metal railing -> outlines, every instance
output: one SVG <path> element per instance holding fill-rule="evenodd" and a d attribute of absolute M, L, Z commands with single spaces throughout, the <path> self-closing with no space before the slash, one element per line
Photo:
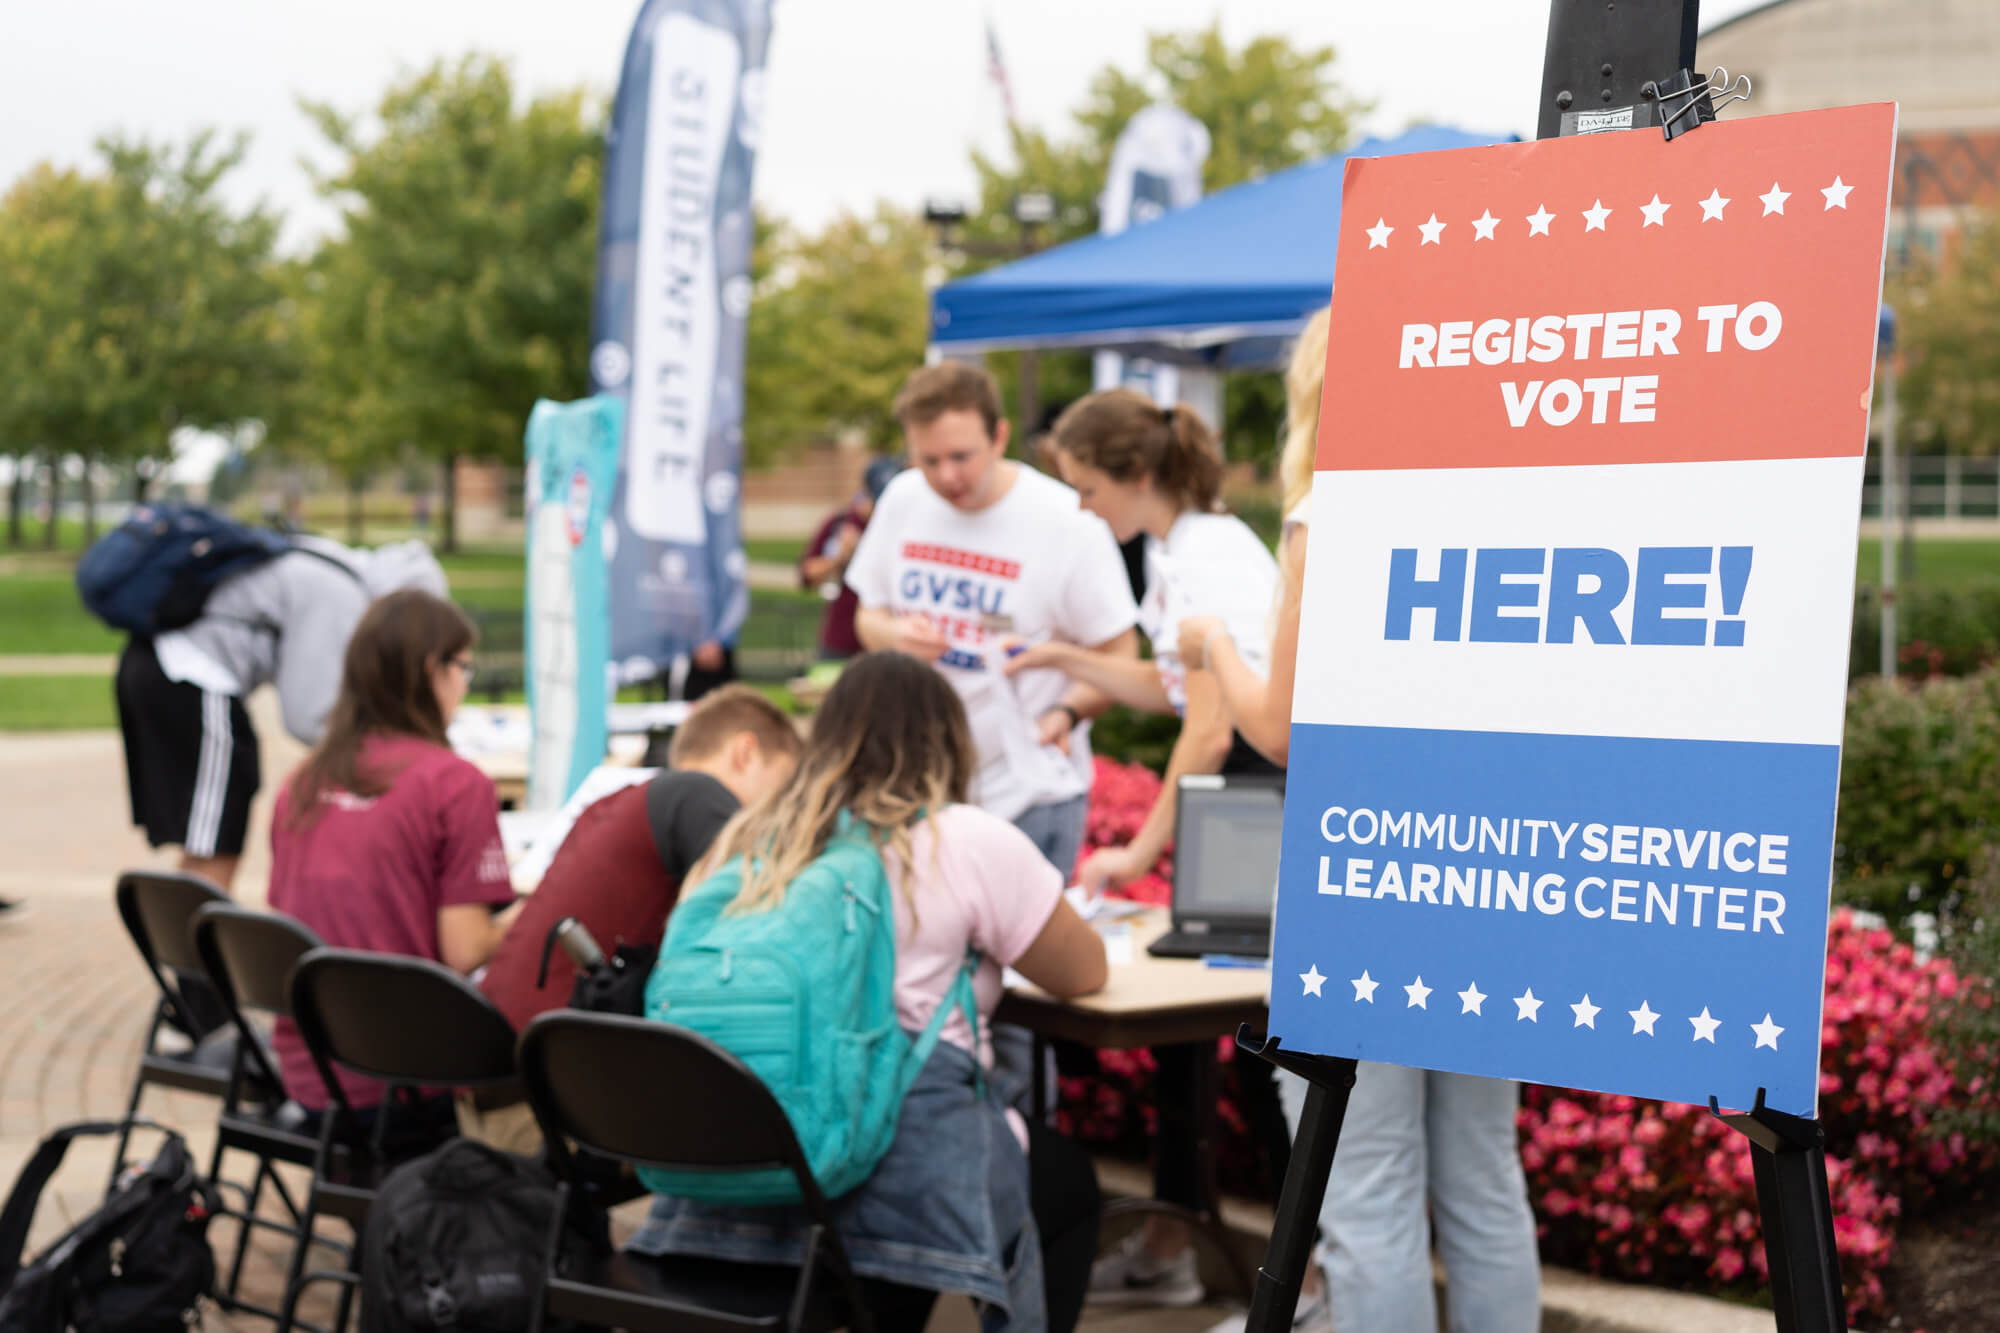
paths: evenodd
<path fill-rule="evenodd" d="M 1901 476 L 1908 489 L 1909 513 L 1918 518 L 1954 520 L 2000 520 L 2000 458 L 1975 458 L 1947 455 L 1899 458 Z M 1866 462 L 1861 516 L 1872 519 L 1881 517 L 1881 465 L 1878 457 L 1870 457 Z"/>

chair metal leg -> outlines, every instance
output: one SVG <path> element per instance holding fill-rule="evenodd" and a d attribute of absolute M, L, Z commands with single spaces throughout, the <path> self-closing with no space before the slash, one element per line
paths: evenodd
<path fill-rule="evenodd" d="M 353 1247 L 350 1255 L 348 1272 L 354 1275 L 355 1281 L 342 1284 L 342 1293 L 338 1304 L 336 1317 L 332 1326 L 332 1333 L 347 1333 L 354 1296 L 358 1289 L 360 1274 L 360 1258 L 362 1249 L 358 1241 Z"/>
<path fill-rule="evenodd" d="M 290 1333 L 295 1324 L 297 1305 L 302 1292 L 307 1254 L 313 1242 L 313 1223 L 317 1215 L 315 1192 L 309 1187 L 304 1209 L 299 1224 L 299 1235 L 288 1264 L 284 1292 L 274 1333 Z"/>
<path fill-rule="evenodd" d="M 226 1284 L 221 1291 L 233 1302 L 240 1285 L 242 1271 L 247 1255 L 248 1247 L 256 1226 L 256 1219 L 265 1181 L 270 1175 L 269 1159 L 258 1157 L 258 1168 L 248 1193 L 236 1247 Z M 222 1155 L 218 1145 L 217 1158 Z"/>
<path fill-rule="evenodd" d="M 165 1000 L 158 1000 L 142 1050 L 140 1070 L 135 1073 L 131 1094 L 114 1147 L 107 1189 L 107 1194 L 116 1187 L 125 1159 L 131 1135 L 131 1120 L 136 1117 L 145 1087 L 144 1066 L 145 1055 L 153 1050 L 163 1019 Z"/>

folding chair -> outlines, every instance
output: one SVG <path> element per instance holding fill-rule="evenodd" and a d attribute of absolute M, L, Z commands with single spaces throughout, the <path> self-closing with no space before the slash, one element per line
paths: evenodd
<path fill-rule="evenodd" d="M 201 1041 L 229 1026 L 188 937 L 191 920 L 201 907 L 232 901 L 219 889 L 199 877 L 178 873 L 129 871 L 116 881 L 115 900 L 121 918 L 160 992 L 147 1031 L 125 1116 L 128 1122 L 137 1114 L 145 1087 L 155 1084 L 222 1099 L 231 1078 L 226 1062 L 199 1059 Z M 193 1044 L 186 1053 L 169 1053 L 159 1048 L 162 1033 L 170 1029 L 184 1032 Z M 124 1166 L 131 1130 L 120 1132 L 112 1155 L 111 1180 L 114 1185 Z"/>
<path fill-rule="evenodd" d="M 208 1175 L 219 1183 L 225 1154 L 233 1150 L 254 1155 L 258 1166 L 241 1213 L 229 1213 L 241 1221 L 236 1249 L 222 1290 L 224 1306 L 276 1320 L 279 1312 L 242 1301 L 236 1295 L 253 1230 L 268 1229 L 290 1237 L 296 1247 L 311 1243 L 302 1228 L 302 1210 L 273 1167 L 278 1161 L 310 1168 L 319 1139 L 305 1128 L 306 1114 L 296 1102 L 259 1106 L 245 1102 L 245 1087 L 258 1082 L 282 1087 L 281 1074 L 246 1016 L 247 1012 L 290 1017 L 289 979 L 297 960 L 322 944 L 314 933 L 292 918 L 225 903 L 211 903 L 197 911 L 190 930 L 194 949 L 225 1011 L 241 1033 L 217 1124 L 217 1137 Z M 259 1218 L 258 1207 L 267 1184 L 275 1191 L 292 1224 Z"/>
<path fill-rule="evenodd" d="M 393 1165 L 437 1146 L 450 1131 L 422 1143 L 405 1134 L 399 1142 L 394 1121 L 411 1113 L 403 1094 L 413 1090 L 493 1087 L 515 1082 L 515 1033 L 505 1017 L 481 992 L 441 964 L 411 957 L 322 947 L 308 953 L 295 965 L 290 984 L 293 1017 L 325 1083 L 330 1103 L 321 1118 L 301 1227 L 309 1236 L 317 1216 L 328 1215 L 349 1223 L 358 1238 L 382 1175 Z M 303 1289 L 318 1280 L 343 1284 L 334 1330 L 344 1329 L 360 1277 L 361 1245 L 352 1246 L 345 1272 L 304 1272 L 307 1244 L 296 1247 L 276 1333 L 289 1333 Z M 336 1073 L 336 1066 L 391 1084 L 391 1096 L 382 1103 L 365 1144 L 358 1135 L 359 1122 Z M 349 1169 L 337 1172 L 336 1145 L 349 1144 Z M 448 1118 L 449 1101 L 438 1109 Z"/>
<path fill-rule="evenodd" d="M 690 1030 L 622 1016 L 560 1010 L 538 1016 L 521 1035 L 520 1072 L 559 1181 L 560 1199 L 544 1256 L 547 1274 L 542 1301 L 531 1316 L 530 1333 L 538 1333 L 549 1319 L 652 1333 L 677 1333 L 681 1330 L 782 1330 L 793 1333 L 844 1326 L 871 1333 L 872 1325 L 830 1214 L 784 1112 L 765 1085 L 735 1057 Z M 586 1176 L 579 1153 L 611 1158 L 635 1165 L 726 1172 L 785 1167 L 796 1177 L 810 1224 L 797 1269 L 706 1260 L 635 1261 L 617 1253 L 595 1262 L 587 1273 L 558 1271 L 565 1215 Z"/>

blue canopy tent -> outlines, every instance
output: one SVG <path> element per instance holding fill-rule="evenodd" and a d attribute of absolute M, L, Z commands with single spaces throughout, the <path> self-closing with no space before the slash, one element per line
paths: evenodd
<path fill-rule="evenodd" d="M 1388 139 L 1370 138 L 1351 150 L 1221 191 L 1195 204 L 1113 236 L 1091 236 L 942 287 L 932 295 L 932 345 L 948 357 L 1004 348 L 1103 347 L 1157 360 L 1225 369 L 1268 367 L 1282 359 L 1284 343 L 1327 298 L 1332 285 L 1345 159 L 1440 150 L 1510 141 L 1516 137 L 1428 126 Z"/>

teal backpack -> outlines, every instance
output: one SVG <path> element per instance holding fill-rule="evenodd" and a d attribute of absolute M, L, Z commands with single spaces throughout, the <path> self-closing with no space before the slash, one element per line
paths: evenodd
<path fill-rule="evenodd" d="M 780 905 L 764 911 L 728 913 L 744 882 L 740 856 L 683 895 L 669 918 L 667 933 L 646 990 L 645 1017 L 696 1031 L 739 1058 L 767 1085 L 785 1111 L 823 1196 L 837 1198 L 862 1185 L 891 1147 L 905 1095 L 934 1048 L 948 1014 L 957 1006 L 979 1032 L 971 978 L 978 959 L 971 954 L 920 1037 L 913 1042 L 897 1023 L 894 998 L 895 945 L 892 890 L 878 849 L 844 817 L 822 853 L 788 885 Z M 801 1201 L 795 1177 L 785 1168 L 731 1173 L 640 1168 L 640 1179 L 654 1192 L 715 1204 L 774 1205 Z"/>

